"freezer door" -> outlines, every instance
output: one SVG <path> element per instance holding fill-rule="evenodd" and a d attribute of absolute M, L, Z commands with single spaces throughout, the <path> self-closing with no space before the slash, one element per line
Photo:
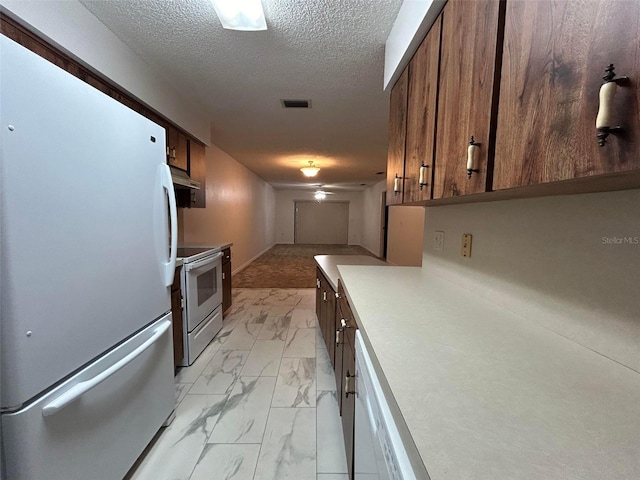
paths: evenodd
<path fill-rule="evenodd" d="M 1 127 L 0 182 L 1 280 L 1 353 L 2 407 L 13 408 L 21 406 L 155 320 L 170 310 L 170 290 L 166 287 L 169 252 L 164 129 L 8 39 L 0 35 L 0 109 Z"/>
<path fill-rule="evenodd" d="M 123 477 L 173 410 L 175 404 L 171 328 L 171 313 L 162 318 L 43 397 L 17 413 L 2 415 L 3 444 L 5 449 L 6 473 L 8 479 L 65 479 L 118 479 Z M 83 392 L 78 392 L 97 379 L 102 380 Z M 69 396 L 76 397 L 67 403 Z"/>

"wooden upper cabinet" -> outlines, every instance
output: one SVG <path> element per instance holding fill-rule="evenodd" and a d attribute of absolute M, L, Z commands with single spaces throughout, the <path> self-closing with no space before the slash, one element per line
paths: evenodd
<path fill-rule="evenodd" d="M 443 9 L 441 54 L 436 144 L 436 156 L 434 170 L 434 198 L 450 197 L 486 191 L 491 169 L 489 152 L 492 146 L 490 140 L 491 122 L 494 117 L 497 93 L 494 88 L 497 84 L 496 73 L 497 47 L 502 47 L 498 41 L 499 35 L 501 2 L 497 0 L 449 0 Z M 478 166 L 479 171 L 468 178 L 467 171 L 467 153 L 471 135 L 479 145 Z M 546 5 L 548 2 L 530 2 Z"/>
<path fill-rule="evenodd" d="M 178 132 L 173 126 L 167 124 L 166 129 L 166 136 L 167 158 L 167 163 L 171 165 L 175 165 L 175 149 L 177 144 Z"/>
<path fill-rule="evenodd" d="M 183 169 L 188 170 L 188 145 L 189 140 L 182 132 L 178 132 L 177 137 L 177 141 L 175 147 L 175 160 L 173 164 L 178 167 Z"/>
<path fill-rule="evenodd" d="M 438 75 L 440 48 L 441 16 L 434 24 L 411 60 L 409 70 L 408 98 L 407 113 L 404 195 L 404 203 L 431 199 L 433 164 L 435 145 L 437 96 L 438 88 Z M 427 166 L 425 178 L 427 184 L 420 189 L 420 169 L 422 164 Z"/>
<path fill-rule="evenodd" d="M 509 0 L 506 5 L 506 19 L 496 143 L 494 189 L 502 189 L 554 181 L 640 169 L 640 3 L 636 0 L 563 1 L 545 2 L 522 0 Z M 610 135 L 603 147 L 599 147 L 595 124 L 599 106 L 599 93 L 605 70 L 612 63 L 617 76 L 630 76 L 629 82 L 618 85 L 612 108 L 612 126 L 621 126 L 624 130 L 623 135 Z"/>
<path fill-rule="evenodd" d="M 191 206 L 195 208 L 206 208 L 206 151 L 205 146 L 194 140 L 189 140 L 189 174 L 192 179 L 200 183 L 200 189 L 193 191 L 192 205 Z"/>
<path fill-rule="evenodd" d="M 392 89 L 390 99 L 389 143 L 387 166 L 387 190 L 386 201 L 387 205 L 401 204 L 403 200 L 402 190 L 404 173 L 405 155 L 405 146 L 407 118 L 407 104 L 409 67 L 407 67 L 397 81 Z M 400 189 L 399 193 L 394 193 L 394 184 L 396 175 L 399 177 Z"/>
<path fill-rule="evenodd" d="M 187 150 L 188 138 L 181 132 L 172 126 L 168 126 L 167 131 L 168 163 L 173 166 L 179 167 L 184 170 L 188 170 L 188 157 Z"/>

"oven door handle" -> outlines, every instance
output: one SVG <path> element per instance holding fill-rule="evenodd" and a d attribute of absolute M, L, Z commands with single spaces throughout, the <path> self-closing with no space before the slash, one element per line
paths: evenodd
<path fill-rule="evenodd" d="M 184 268 L 187 272 L 207 265 L 212 264 L 219 260 L 223 256 L 223 252 L 219 252 L 214 255 L 198 261 L 191 263 L 185 264 Z"/>

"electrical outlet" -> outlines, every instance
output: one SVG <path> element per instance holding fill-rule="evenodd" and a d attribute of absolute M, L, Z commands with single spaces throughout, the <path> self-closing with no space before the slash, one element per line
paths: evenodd
<path fill-rule="evenodd" d="M 436 231 L 433 238 L 434 242 L 433 247 L 434 245 L 434 249 L 439 251 L 443 251 L 444 245 L 444 236 L 445 232 L 443 231 Z"/>
<path fill-rule="evenodd" d="M 470 234 L 463 234 L 462 238 L 462 242 L 461 253 L 463 257 L 470 257 L 471 255 L 472 235 Z"/>

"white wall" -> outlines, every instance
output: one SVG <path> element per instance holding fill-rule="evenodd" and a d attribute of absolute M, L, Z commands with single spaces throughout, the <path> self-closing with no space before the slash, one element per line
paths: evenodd
<path fill-rule="evenodd" d="M 294 243 L 294 202 L 298 200 L 314 201 L 314 191 L 288 190 L 276 190 L 275 233 L 275 239 L 276 243 Z M 349 244 L 356 245 L 361 244 L 362 235 L 363 213 L 363 209 L 362 192 L 345 192 L 328 195 L 326 201 L 349 201 Z"/>
<path fill-rule="evenodd" d="M 384 180 L 368 188 L 362 192 L 363 209 L 362 230 L 361 245 L 379 258 L 382 254 L 381 238 L 380 237 L 382 225 L 382 194 L 386 189 L 386 180 Z"/>
<path fill-rule="evenodd" d="M 164 80 L 144 62 L 103 24 L 76 0 L 50 0 L 46 1 L 20 0 L 0 0 L 2 10 L 41 35 L 53 44 L 93 70 L 108 78 L 115 84 L 160 113 L 206 144 L 210 144 L 210 119 L 195 105 L 185 99 Z"/>
<path fill-rule="evenodd" d="M 640 190 L 506 201 L 477 204 L 431 207 L 426 208 L 423 259 L 422 268 L 475 291 L 494 302 L 635 370 L 640 372 L 640 204 Z M 471 233 L 473 237 L 471 258 L 463 258 L 460 253 L 462 233 Z M 438 230 L 445 231 L 444 251 L 433 249 L 433 233 Z"/>
<path fill-rule="evenodd" d="M 423 241 L 425 214 L 425 207 L 419 206 L 390 206 L 389 211 L 386 261 L 392 265 L 403 266 L 421 266 L 422 262 Z"/>
<path fill-rule="evenodd" d="M 275 190 L 256 175 L 219 148 L 214 145 L 206 148 L 207 175 L 206 180 L 206 208 L 183 209 L 182 214 L 182 226 L 181 239 L 186 244 L 222 244 L 232 242 L 232 268 L 235 273 L 245 266 L 252 260 L 275 244 Z"/>

